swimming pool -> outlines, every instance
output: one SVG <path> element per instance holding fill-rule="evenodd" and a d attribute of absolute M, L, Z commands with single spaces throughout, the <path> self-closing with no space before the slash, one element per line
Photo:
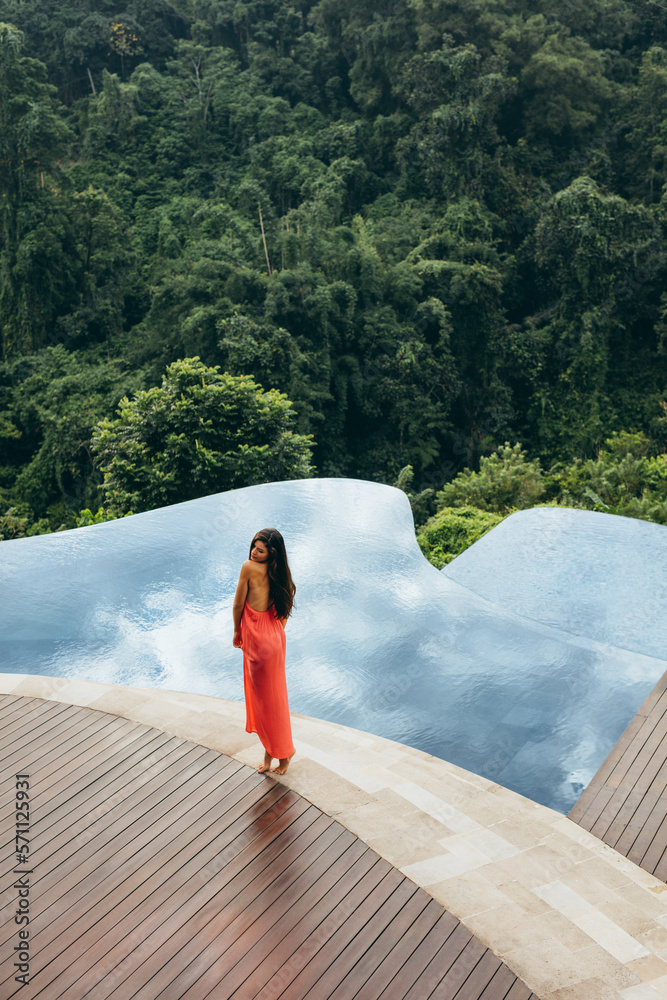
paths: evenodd
<path fill-rule="evenodd" d="M 407 498 L 394 488 L 355 480 L 323 479 L 264 485 L 205 498 L 89 528 L 1 543 L 1 670 L 188 691 L 241 700 L 243 696 L 241 653 L 231 647 L 231 603 L 240 566 L 255 530 L 271 524 L 283 531 L 297 587 L 297 611 L 288 626 L 288 682 L 291 710 L 352 726 L 421 748 L 562 811 L 568 810 L 667 665 L 658 653 L 665 616 L 664 557 L 643 569 L 646 590 L 661 595 L 663 614 L 644 650 L 624 648 L 613 629 L 586 632 L 561 601 L 559 614 L 547 621 L 544 611 L 555 599 L 524 596 L 540 582 L 517 584 L 516 542 L 503 541 L 500 555 L 491 543 L 502 525 L 463 556 L 477 560 L 458 579 L 457 560 L 441 573 L 425 560 L 417 547 Z M 562 524 L 549 543 L 550 584 L 570 567 L 569 598 L 578 615 L 577 588 L 595 586 L 572 571 L 572 545 L 576 545 L 581 566 L 595 557 L 596 535 L 591 527 L 587 552 L 578 533 Z M 625 536 L 628 519 L 594 515 L 605 519 L 604 546 L 636 551 L 639 535 Z M 616 579 L 615 601 L 631 615 L 644 599 L 637 582 Z M 651 532 L 650 548 L 667 556 L 667 528 L 640 524 Z M 489 589 L 487 566 L 508 594 L 525 593 L 516 608 Z"/>

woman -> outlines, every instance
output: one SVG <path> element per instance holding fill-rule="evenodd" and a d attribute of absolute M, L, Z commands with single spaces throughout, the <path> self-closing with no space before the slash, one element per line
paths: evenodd
<path fill-rule="evenodd" d="M 285 625 L 293 607 L 295 588 L 289 568 L 282 535 L 274 527 L 258 531 L 252 541 L 248 560 L 243 563 L 233 605 L 234 627 L 233 646 L 243 649 L 244 688 L 246 707 L 246 731 L 257 733 L 265 749 L 264 762 L 258 769 L 260 773 L 268 771 L 274 758 L 280 762 L 273 770 L 276 774 L 285 774 L 295 751 L 293 746 L 285 676 Z"/>

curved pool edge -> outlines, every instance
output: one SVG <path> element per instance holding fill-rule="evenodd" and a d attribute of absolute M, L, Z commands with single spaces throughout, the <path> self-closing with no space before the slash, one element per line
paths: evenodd
<path fill-rule="evenodd" d="M 493 782 L 419 750 L 334 723 L 294 714 L 292 718 L 297 755 L 287 775 L 279 779 L 338 821 L 436 899 L 500 957 L 543 1000 L 609 1000 L 667 996 L 667 886 L 592 836 L 566 817 Z M 44 676 L 0 673 L 0 693 L 41 698 L 97 709 L 160 729 L 256 766 L 263 755 L 256 737 L 246 733 L 244 704 L 209 696 Z"/>

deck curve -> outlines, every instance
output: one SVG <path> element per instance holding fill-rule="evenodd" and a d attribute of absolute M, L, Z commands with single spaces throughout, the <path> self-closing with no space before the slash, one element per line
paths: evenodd
<path fill-rule="evenodd" d="M 297 756 L 280 783 L 305 798 L 348 830 L 437 901 L 511 969 L 540 1000 L 647 1000 L 667 996 L 667 899 L 664 882 L 634 864 L 568 818 L 487 779 L 417 749 L 334 723 L 295 714 L 291 715 Z M 263 755 L 255 736 L 245 733 L 245 715 L 242 703 L 181 692 L 93 683 L 77 679 L 1 673 L 0 693 L 95 709 L 158 730 L 256 767 Z"/>
<path fill-rule="evenodd" d="M 15 860 L 14 871 L 4 877 L 1 935 L 0 994 L 6 1000 L 18 994 L 41 1000 L 133 1000 L 276 999 L 356 1000 L 535 1000 L 511 970 L 441 905 L 338 822 L 291 789 L 220 752 L 110 713 L 57 701 L 9 695 L 0 698 L 0 746 L 3 843 L 14 837 L 15 774 L 29 775 L 30 816 L 25 865 Z M 30 888 L 29 989 L 16 981 L 14 945 L 20 942 L 13 917 L 22 884 Z"/>

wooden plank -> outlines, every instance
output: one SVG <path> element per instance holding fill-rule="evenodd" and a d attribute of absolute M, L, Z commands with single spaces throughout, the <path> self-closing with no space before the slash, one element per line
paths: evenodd
<path fill-rule="evenodd" d="M 504 971 L 509 974 L 509 969 L 503 966 L 500 959 L 487 949 L 455 995 L 455 1000 L 478 1000 L 485 993 L 494 1000 L 503 1000 L 512 983 L 500 975 L 497 981 L 496 976 Z M 489 992 L 491 984 L 496 979 L 496 987 Z"/>
<path fill-rule="evenodd" d="M 658 861 L 653 866 L 653 872 L 655 876 L 663 881 L 667 881 L 667 854 L 663 847 L 663 852 Z"/>
<path fill-rule="evenodd" d="M 408 960 L 396 973 L 392 980 L 379 996 L 377 1000 L 392 1000 L 396 997 L 405 997 L 428 967 L 436 954 L 457 928 L 462 926 L 456 918 L 439 907 L 441 911 L 434 925 L 426 934 Z M 375 1000 L 372 994 L 363 1000 Z"/>
<path fill-rule="evenodd" d="M 375 907 L 384 894 L 385 884 L 395 880 L 396 885 L 388 896 L 372 914 L 372 919 L 364 919 L 353 935 L 342 935 L 338 947 L 344 946 L 332 960 L 321 978 L 305 996 L 311 999 L 334 996 L 339 1000 L 346 996 L 353 996 L 368 978 L 367 967 L 360 960 L 365 956 L 372 963 L 378 941 L 382 934 L 399 915 L 403 907 L 410 903 L 417 891 L 416 885 L 392 870 L 375 893 L 361 904 L 359 909 L 368 913 L 371 907 Z M 357 978 L 359 967 L 361 971 L 361 977 Z M 384 954 L 380 948 L 380 958 Z M 342 985 L 347 980 L 347 987 Z"/>
<path fill-rule="evenodd" d="M 223 863 L 224 857 L 230 855 L 229 844 L 236 844 L 231 854 L 250 839 L 244 836 L 250 821 L 240 822 L 233 810 L 224 830 L 220 807 L 206 817 L 202 816 L 189 828 L 190 840 L 185 844 L 179 839 L 168 841 L 168 831 L 163 830 L 155 844 L 155 851 L 152 862 L 147 850 L 131 860 L 136 863 L 133 871 L 127 862 L 123 879 L 112 887 L 108 877 L 103 879 L 81 899 L 67 906 L 67 898 L 62 902 L 66 908 L 59 919 L 59 933 L 56 939 L 41 952 L 44 962 L 51 962 L 69 948 L 76 946 L 77 953 L 82 953 L 106 935 L 120 936 L 120 928 L 130 920 L 129 915 L 139 908 L 131 919 L 133 927 L 140 923 L 145 927 L 160 898 L 168 899 L 176 896 L 174 904 L 184 905 L 188 894 L 177 896 L 185 888 L 191 895 L 198 891 L 203 903 L 209 897 L 201 895 L 202 888 L 210 884 Z M 281 800 L 290 799 L 287 790 L 281 786 L 258 794 L 265 796 L 267 808 L 261 819 L 258 830 L 272 822 L 287 805 L 271 816 L 271 807 Z M 82 931 L 81 926 L 87 914 L 96 909 L 104 914 Z M 214 835 L 202 849 L 203 829 L 207 822 Z"/>
<path fill-rule="evenodd" d="M 77 939 L 75 931 L 66 943 L 75 947 L 77 954 L 97 946 L 108 934 L 107 956 L 102 960 L 98 957 L 94 964 L 95 975 L 100 980 L 106 975 L 114 975 L 118 981 L 129 976 L 135 967 L 127 962 L 128 937 L 139 927 L 143 946 L 153 932 L 160 935 L 166 916 L 177 911 L 186 922 L 193 907 L 197 909 L 222 890 L 234 875 L 235 865 L 247 870 L 247 857 L 242 861 L 244 847 L 256 839 L 260 830 L 274 823 L 286 812 L 300 814 L 308 805 L 281 787 L 278 791 L 271 789 L 261 791 L 269 805 L 259 824 L 256 818 L 244 813 L 210 841 L 211 851 L 191 850 L 187 863 L 177 866 L 171 877 L 162 880 L 160 867 L 150 878 L 149 885 L 144 886 L 140 879 L 129 886 L 130 896 L 124 897 L 125 884 L 120 884 L 112 895 L 111 905 L 100 921 Z M 145 966 L 149 959 L 142 949 L 140 966 Z M 60 971 L 67 971 L 67 955 Z M 256 828 L 250 836 L 247 831 L 252 826 Z M 115 955 L 108 950 L 114 945 Z M 65 982 L 72 977 L 65 975 Z"/>
<path fill-rule="evenodd" d="M 285 990 L 318 954 L 319 950 L 341 925 L 352 905 L 351 889 L 373 869 L 377 862 L 377 855 L 354 837 L 352 843 L 323 879 L 318 880 L 314 887 L 317 897 L 285 939 L 287 961 L 281 964 L 259 992 L 254 1000 L 274 1000 L 278 996 L 282 997 Z M 258 975 L 263 974 L 262 965 L 256 970 Z"/>
<path fill-rule="evenodd" d="M 414 908 L 422 904 L 425 895 L 427 902 L 414 919 L 407 907 L 391 925 L 389 931 L 394 941 L 384 957 L 376 963 L 371 963 L 370 973 L 363 986 L 358 990 L 355 1000 L 376 1000 L 392 982 L 400 971 L 412 961 L 413 966 L 417 962 L 417 968 L 422 968 L 418 960 L 412 960 L 416 950 L 433 928 L 441 915 L 442 909 L 433 899 L 420 892 L 415 899 Z"/>
<path fill-rule="evenodd" d="M 620 823 L 620 832 L 613 846 L 618 851 L 628 857 L 637 839 L 649 834 L 649 842 L 655 829 L 652 825 L 651 818 L 657 809 L 661 809 L 661 803 L 667 787 L 667 756 L 659 771 L 649 786 L 643 791 L 643 795 L 630 819 L 626 821 L 624 829 Z M 662 802 L 662 809 L 666 805 Z"/>
<path fill-rule="evenodd" d="M 428 1000 L 454 1000 L 463 984 L 473 971 L 488 949 L 475 937 L 471 938 L 435 989 Z"/>
<path fill-rule="evenodd" d="M 175 779 L 168 774 L 153 780 L 154 793 L 141 803 L 143 807 L 134 814 L 131 809 L 133 802 L 131 794 L 111 799 L 94 813 L 88 814 L 83 803 L 72 813 L 71 826 L 68 834 L 67 813 L 63 811 L 59 824 L 45 835 L 45 843 L 37 831 L 35 838 L 35 849 L 48 858 L 51 870 L 48 881 L 42 882 L 41 891 L 58 882 L 65 892 L 66 879 L 74 873 L 75 880 L 81 878 L 100 863 L 100 851 L 116 853 L 129 843 L 131 849 L 135 836 L 147 830 L 152 837 L 152 823 L 170 809 L 168 796 L 170 789 L 175 792 L 174 781 L 199 783 L 199 758 L 194 752 L 190 752 L 183 757 L 182 768 Z M 183 802 L 187 789 L 174 800 L 177 812 L 187 809 L 187 802 Z M 156 810 L 153 818 L 150 814 L 151 809 Z"/>
<path fill-rule="evenodd" d="M 505 998 L 505 1000 L 538 1000 L 534 993 L 519 980 L 517 980 L 508 993 Z"/>
<path fill-rule="evenodd" d="M 516 974 L 511 971 L 508 967 L 501 963 L 490 982 L 482 992 L 477 994 L 474 1000 L 505 1000 L 508 996 L 510 989 L 516 984 L 520 985 L 523 989 L 526 998 L 530 995 L 530 991 L 518 980 Z M 462 996 L 456 1000 L 463 1000 Z"/>
<path fill-rule="evenodd" d="M 141 825 L 120 833 L 106 844 L 99 842 L 92 845 L 91 849 L 77 854 L 75 862 L 68 865 L 64 873 L 62 864 L 55 860 L 53 874 L 38 885 L 40 904 L 46 917 L 49 906 L 56 905 L 59 922 L 63 923 L 68 905 L 74 905 L 81 894 L 79 887 L 84 878 L 86 883 L 85 902 L 89 902 L 95 886 L 104 881 L 107 893 L 111 890 L 110 881 L 122 870 L 126 879 L 137 869 L 146 877 L 150 875 L 152 859 L 166 850 L 179 838 L 183 831 L 188 832 L 192 828 L 199 830 L 207 825 L 207 818 L 192 820 L 191 809 L 205 802 L 208 795 L 215 792 L 220 782 L 230 773 L 229 769 L 200 782 L 189 790 L 186 800 L 181 791 L 181 803 L 175 796 L 164 802 L 159 811 Z M 230 780 L 241 780 L 232 769 Z M 169 822 L 159 826 L 162 817 Z"/>
<path fill-rule="evenodd" d="M 647 720 L 637 738 L 628 749 L 623 759 L 624 765 L 624 774 L 620 777 L 621 766 L 617 769 L 607 782 L 606 787 L 614 788 L 614 793 L 599 818 L 590 828 L 590 832 L 603 839 L 613 820 L 623 807 L 629 791 L 641 778 L 660 746 L 667 732 L 667 715 Z M 639 745 L 640 738 L 644 742 Z"/>
<path fill-rule="evenodd" d="M 233 976 L 225 981 L 222 977 L 214 990 L 234 990 L 234 980 L 243 983 L 239 992 L 253 997 L 276 996 L 283 992 L 283 987 L 297 975 L 317 951 L 324 938 L 324 922 L 340 902 L 344 880 L 349 878 L 351 871 L 357 880 L 370 869 L 374 861 L 372 853 L 348 831 L 341 828 L 336 840 L 308 870 L 309 888 L 282 919 L 271 927 L 262 940 L 244 955 Z"/>
<path fill-rule="evenodd" d="M 75 720 L 86 719 L 89 725 L 94 723 L 89 710 L 83 707 L 70 705 L 65 703 L 36 702 L 27 714 L 15 710 L 12 718 L 3 728 L 0 734 L 0 763 L 4 764 L 8 755 L 14 752 L 17 742 L 17 735 L 21 734 L 21 750 L 23 754 L 31 752 L 31 744 L 35 741 L 53 738 L 54 733 L 59 729 L 64 733 Z M 111 724 L 111 718 L 107 718 L 104 723 Z"/>
<path fill-rule="evenodd" d="M 318 933 L 320 946 L 309 963 L 301 969 L 284 990 L 280 1000 L 302 1000 L 319 981 L 323 973 L 363 924 L 369 920 L 398 883 L 395 877 L 391 879 L 391 868 L 386 862 L 370 852 L 373 863 L 369 871 L 358 881 L 350 887 L 346 895 L 331 913 Z"/>
<path fill-rule="evenodd" d="M 656 870 L 659 864 L 667 846 L 667 815 L 663 815 L 662 821 L 650 843 L 647 849 L 638 863 L 641 867 L 659 877 Z"/>
<path fill-rule="evenodd" d="M 61 801 L 67 801 L 68 811 L 60 810 L 49 816 L 50 824 L 44 831 L 45 849 L 52 853 L 60 852 L 60 858 L 68 857 L 67 848 L 73 837 L 86 835 L 89 839 L 95 830 L 100 830 L 113 812 L 114 837 L 128 824 L 150 825 L 149 811 L 160 806 L 171 791 L 191 780 L 197 783 L 203 780 L 214 759 L 202 748 L 172 742 L 163 761 L 158 759 L 156 766 L 143 769 L 139 765 L 111 777 L 104 775 L 94 785 L 88 800 L 83 790 L 71 796 L 63 795 Z M 42 826 L 37 826 L 35 831 L 42 840 Z"/>
<path fill-rule="evenodd" d="M 603 778 L 604 785 L 617 788 L 632 766 L 635 765 L 637 756 L 641 753 L 654 728 L 656 716 L 645 716 L 637 715 L 619 739 L 618 759 L 608 775 Z M 633 732 L 635 718 L 639 724 L 637 730 Z M 666 709 L 663 707 L 660 718 Z M 616 748 L 611 749 L 612 756 Z"/>
<path fill-rule="evenodd" d="M 641 773 L 645 762 L 655 751 L 656 743 L 660 741 L 667 730 L 667 691 L 661 697 L 653 712 L 644 718 L 641 727 L 635 736 L 630 742 L 626 742 L 625 749 L 618 763 L 605 783 L 617 788 L 623 779 L 633 773 Z"/>
<path fill-rule="evenodd" d="M 529 1000 L 533 996 L 513 974 L 440 905 L 341 826 L 285 786 L 211 750 L 100 712 L 26 698 L 0 699 L 0 734 L 6 733 L 5 773 L 10 777 L 17 756 L 30 754 L 41 779 L 32 788 L 34 849 L 39 861 L 31 887 L 35 918 L 31 942 L 37 962 L 30 991 L 34 1000 L 157 1000 L 235 1000 L 247 996 L 256 1000 L 426 1000 Z M 10 956 L 0 964 L 0 994 L 8 1000 L 19 993 Z M 13 934 L 8 902 L 0 934 Z M 11 810 L 13 792 L 0 787 L 0 801 Z"/>
<path fill-rule="evenodd" d="M 624 831 L 633 820 L 636 812 L 667 759 L 667 720 L 664 720 L 665 732 L 660 742 L 641 772 L 632 777 L 628 775 L 618 792 L 615 814 L 605 833 L 605 842 L 615 848 Z M 610 810 L 614 803 L 613 799 L 609 806 Z"/>
<path fill-rule="evenodd" d="M 60 706 L 64 708 L 68 703 L 60 703 L 43 699 L 19 697 L 13 699 L 9 696 L 5 696 L 0 717 L 0 737 L 4 737 L 4 731 L 7 726 L 21 725 L 21 718 L 30 718 L 30 714 L 36 710 L 45 711 L 54 711 Z"/>
<path fill-rule="evenodd" d="M 337 839 L 340 832 L 331 819 L 306 810 L 295 823 L 280 834 L 265 854 L 265 867 L 261 874 L 245 886 L 235 898 L 228 900 L 223 910 L 218 900 L 212 900 L 204 912 L 198 912 L 189 924 L 189 932 L 195 931 L 196 945 L 184 948 L 176 954 L 168 942 L 161 943 L 152 957 L 151 966 L 156 970 L 148 979 L 141 977 L 142 992 L 135 992 L 140 979 L 135 972 L 136 983 L 128 982 L 128 989 L 120 992 L 119 997 L 149 996 L 156 991 L 181 996 L 187 995 L 188 987 L 209 976 L 216 983 L 223 978 L 225 970 L 246 954 L 248 946 L 243 939 L 255 941 L 271 922 L 266 913 L 267 901 L 278 895 L 285 895 L 280 902 L 285 909 L 288 905 L 285 901 L 299 879 L 301 866 L 307 867 L 322 856 Z M 211 969 L 218 959 L 221 972 L 211 974 Z M 309 881 L 306 877 L 301 879 L 302 888 Z M 202 993 L 207 992 L 204 983 Z"/>
<path fill-rule="evenodd" d="M 405 995 L 405 1000 L 423 1000 L 427 997 L 430 999 L 434 991 L 452 968 L 472 938 L 471 932 L 463 925 L 457 922 L 457 925 L 438 950 L 428 965 L 418 977 L 410 989 Z"/>
<path fill-rule="evenodd" d="M 642 860 L 657 835 L 667 813 L 667 796 L 664 792 L 654 802 L 650 812 L 641 829 L 636 835 L 626 855 L 631 860 L 642 867 Z"/>
<path fill-rule="evenodd" d="M 649 872 L 663 878 L 667 875 L 662 859 L 667 853 L 667 671 L 650 694 L 588 787 L 570 812 L 570 818 Z M 657 875 L 659 866 L 663 875 Z"/>
<path fill-rule="evenodd" d="M 20 701 L 24 701 L 29 700 L 22 696 L 10 694 L 0 694 L 0 713 L 7 706 Z"/>
<path fill-rule="evenodd" d="M 134 823 L 132 813 L 123 815 L 116 823 L 111 820 L 117 811 L 112 804 L 109 814 L 101 814 L 94 828 L 83 828 L 75 853 L 71 851 L 64 832 L 62 836 L 63 849 L 51 855 L 52 873 L 39 882 L 37 888 L 46 916 L 49 905 L 56 906 L 57 919 L 63 922 L 66 905 L 77 899 L 77 888 L 85 878 L 88 893 L 100 880 L 113 878 L 115 872 L 122 870 L 127 872 L 148 863 L 165 840 L 171 841 L 191 820 L 191 810 L 206 799 L 230 773 L 232 782 L 235 776 L 233 768 L 207 776 L 206 770 L 199 776 L 193 764 L 186 768 L 184 763 L 183 783 L 177 786 L 169 782 L 164 786 L 172 791 L 146 815 Z"/>
<path fill-rule="evenodd" d="M 7 722 L 13 720 L 16 714 L 15 710 L 18 708 L 23 712 L 28 702 L 36 701 L 38 699 L 27 699 L 20 696 L 4 695 L 0 697 L 0 733 Z"/>
<path fill-rule="evenodd" d="M 95 750 L 107 742 L 96 735 L 76 746 L 76 756 L 65 755 L 56 762 L 56 774 L 39 781 L 39 808 L 36 814 L 39 836 L 45 839 L 56 835 L 58 823 L 62 826 L 62 803 L 67 802 L 72 810 L 83 808 L 92 813 L 100 803 L 108 803 L 127 781 L 157 767 L 165 769 L 173 762 L 192 752 L 185 745 L 166 734 L 157 734 L 149 732 L 127 733 L 122 741 L 116 740 L 113 744 L 113 753 Z M 48 791 L 43 787 L 48 781 Z"/>
<path fill-rule="evenodd" d="M 33 779 L 41 781 L 40 800 L 40 817 L 45 816 L 45 805 L 53 799 L 54 776 L 58 776 L 64 789 L 70 788 L 80 778 L 82 787 L 86 788 L 89 773 L 95 781 L 94 768 L 99 767 L 99 774 L 111 769 L 118 761 L 125 759 L 127 747 L 132 744 L 137 748 L 138 760 L 142 759 L 142 748 L 163 738 L 163 742 L 170 737 L 132 722 L 126 722 L 118 731 L 112 730 L 109 735 L 102 736 L 96 731 L 80 734 L 80 740 L 74 739 L 65 744 L 61 757 L 52 756 L 42 761 L 38 773 L 33 772 Z M 7 801 L 13 800 L 14 790 L 10 787 L 0 791 L 0 808 Z"/>
<path fill-rule="evenodd" d="M 615 789 L 607 786 L 602 786 L 597 789 L 593 798 L 589 800 L 584 813 L 579 823 L 584 829 L 590 830 L 594 824 L 598 821 L 602 813 L 615 793 Z M 574 819 L 574 811 L 569 812 L 569 818 Z M 587 793 L 583 792 L 582 798 Z"/>
<path fill-rule="evenodd" d="M 645 737 L 642 733 L 650 732 L 654 726 L 652 721 L 647 728 L 646 723 L 661 717 L 667 712 L 667 672 L 665 672 L 621 735 L 616 743 L 599 769 L 594 779 L 601 786 L 607 783 L 616 772 L 617 779 L 613 781 L 614 786 L 618 784 L 618 778 L 623 775 L 634 759 L 634 755 L 628 756 L 628 751 L 631 747 L 635 747 L 635 753 L 640 749 L 645 741 Z"/>
<path fill-rule="evenodd" d="M 94 987 L 96 996 L 105 997 L 104 979 L 109 976 L 114 989 L 136 969 L 139 976 L 147 976 L 151 967 L 149 959 L 172 935 L 181 932 L 187 925 L 187 931 L 179 946 L 200 948 L 199 932 L 210 920 L 219 915 L 222 901 L 213 894 L 205 906 L 196 891 L 191 899 L 157 897 L 147 901 L 147 905 L 134 909 L 131 921 L 124 921 L 122 932 L 110 940 L 102 939 L 87 951 L 85 960 L 75 964 L 75 972 L 83 968 L 83 973 L 74 988 L 66 989 L 62 994 L 63 1000 L 73 1000 Z M 313 807 L 298 802 L 281 818 L 289 823 L 289 813 L 299 813 L 290 825 L 299 832 L 314 821 Z M 251 885 L 235 892 L 232 898 L 225 897 L 227 911 L 242 913 L 248 900 L 260 889 Z M 132 939 L 138 934 L 141 944 L 141 962 L 135 961 Z M 259 876 L 271 881 L 272 871 L 266 872 L 260 864 Z M 169 948 L 170 955 L 176 950 L 176 942 L 172 942 Z M 220 881 L 224 883 L 226 872 L 222 869 Z M 71 976 L 69 970 L 65 970 L 66 979 Z"/>
<path fill-rule="evenodd" d="M 199 977 L 192 966 L 172 982 L 165 996 L 198 997 L 209 988 L 222 995 L 236 996 L 242 993 L 254 996 L 257 991 L 251 992 L 249 981 L 261 989 L 277 970 L 276 961 L 282 966 L 287 958 L 283 951 L 283 940 L 308 911 L 309 903 L 318 900 L 330 884 L 326 869 L 348 842 L 337 844 L 343 830 L 337 822 L 321 833 L 298 858 L 291 859 L 288 868 L 251 903 L 250 908 L 227 926 L 224 934 L 207 934 L 208 949 L 196 959 L 207 966 Z M 189 987 L 185 992 L 178 992 L 186 981 Z M 211 932 L 218 928 L 211 925 Z M 266 961 L 267 955 L 274 958 Z"/>
<path fill-rule="evenodd" d="M 21 750 L 16 750 L 7 756 L 2 763 L 3 773 L 17 772 L 30 773 L 33 783 L 40 781 L 42 768 L 46 762 L 60 760 L 70 739 L 78 737 L 82 739 L 96 735 L 100 739 L 105 731 L 110 728 L 108 724 L 100 726 L 97 721 L 83 714 L 66 717 L 63 712 L 62 722 L 54 726 L 47 732 L 42 732 L 43 727 L 31 731 L 29 744 Z M 44 725 L 48 727 L 48 720 Z"/>
<path fill-rule="evenodd" d="M 403 939 L 409 930 L 428 905 L 429 896 L 421 890 L 412 893 L 401 904 L 395 915 L 370 945 L 330 995 L 330 1000 L 345 1000 L 345 996 L 352 995 L 356 998 L 367 985 L 369 980 L 379 969 L 392 952 L 400 954 L 404 962 L 412 949 L 406 946 Z M 405 891 L 402 885 L 392 897 L 392 903 L 401 891 Z"/>
<path fill-rule="evenodd" d="M 663 689 L 667 672 L 659 683 L 661 687 L 660 698 L 654 699 L 651 694 L 617 742 L 605 761 L 570 812 L 569 817 L 602 839 L 606 825 L 616 816 L 617 808 L 613 802 L 610 810 L 609 804 L 618 788 L 628 781 L 633 785 L 635 776 L 643 770 L 643 759 L 641 755 L 647 753 L 646 742 L 653 737 L 657 722 L 662 722 L 667 732 L 667 692 Z M 653 705 L 654 713 L 649 719 L 644 712 L 649 704 Z M 652 752 L 649 744 L 648 753 Z M 593 830 L 597 823 L 598 829 Z"/>
<path fill-rule="evenodd" d="M 122 738 L 117 733 L 104 735 L 100 732 L 94 731 L 82 740 L 77 736 L 68 752 L 53 758 L 54 772 L 32 777 L 32 784 L 39 796 L 39 809 L 36 815 L 41 828 L 45 832 L 53 827 L 62 815 L 62 802 L 74 803 L 87 800 L 91 811 L 105 788 L 112 787 L 117 776 L 122 775 L 132 768 L 138 773 L 149 769 L 153 763 L 163 759 L 182 745 L 166 734 L 126 732 Z"/>
<path fill-rule="evenodd" d="M 625 757 L 629 748 L 637 741 L 640 748 L 643 741 L 639 734 L 646 721 L 667 691 L 667 672 L 665 672 L 624 731 L 571 811 L 569 815 L 573 821 L 580 823 L 586 810 L 589 809 L 598 791 L 604 786 Z M 630 758 L 622 767 L 629 766 Z"/>
<path fill-rule="evenodd" d="M 647 717 L 652 714 L 654 709 L 661 697 L 667 690 L 667 670 L 662 676 L 648 696 L 638 711 L 638 715 Z"/>
<path fill-rule="evenodd" d="M 53 881 L 57 878 L 57 883 L 50 896 L 44 893 L 42 878 L 38 881 L 33 890 L 33 898 L 41 913 L 39 932 L 33 936 L 34 943 L 43 953 L 47 953 L 49 944 L 69 926 L 67 886 L 60 877 L 62 867 L 56 863 L 56 867 L 52 869 Z M 88 891 L 95 883 L 95 870 L 100 864 L 100 856 L 94 852 L 87 868 L 85 864 L 75 864 L 73 878 L 80 893 L 83 886 Z M 84 909 L 88 909 L 88 892 L 83 893 Z M 134 844 L 130 844 L 132 857 L 135 850 Z M 61 950 L 56 943 L 55 954 Z M 112 849 L 116 850 L 116 842 Z M 151 831 L 149 837 L 155 834 Z M 94 878 L 91 884 L 91 874 Z"/>
<path fill-rule="evenodd" d="M 617 787 L 630 768 L 635 764 L 637 755 L 642 751 L 647 740 L 655 728 L 657 723 L 663 720 L 667 711 L 667 691 L 663 691 L 653 707 L 651 713 L 646 714 L 640 710 L 630 723 L 610 753 L 609 758 L 617 757 L 615 765 L 607 775 L 604 763 L 600 769 L 600 778 L 602 783 Z"/>
<path fill-rule="evenodd" d="M 51 739 L 54 728 L 54 721 L 66 723 L 73 718 L 85 718 L 86 710 L 59 703 L 36 704 L 26 717 L 17 712 L 11 722 L 4 727 L 0 736 L 0 767 L 9 771 L 17 764 L 16 758 L 32 756 L 31 745 L 42 738 Z"/>

